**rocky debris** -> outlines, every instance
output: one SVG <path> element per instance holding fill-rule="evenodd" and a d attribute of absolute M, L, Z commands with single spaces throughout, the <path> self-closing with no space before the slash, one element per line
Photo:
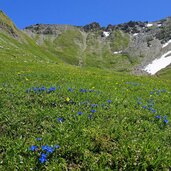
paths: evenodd
<path fill-rule="evenodd" d="M 157 32 L 156 33 L 155 37 L 160 40 L 161 40 L 162 44 L 164 44 L 170 40 L 171 38 L 171 17 L 166 18 L 168 19 L 162 20 L 160 21 L 162 21 L 161 24 L 159 31 Z"/>
<path fill-rule="evenodd" d="M 95 22 L 94 22 L 92 23 L 91 23 L 82 27 L 85 32 L 94 31 L 100 30 L 101 28 L 99 23 Z"/>
<path fill-rule="evenodd" d="M 36 34 L 52 35 L 57 35 L 66 30 L 73 29 L 74 29 L 74 26 L 67 25 L 63 25 L 49 24 L 37 24 L 29 26 L 24 29 L 26 31 L 28 30 Z"/>
<path fill-rule="evenodd" d="M 140 31 L 146 27 L 146 22 L 141 22 L 131 21 L 127 22 L 129 23 L 125 23 L 117 25 L 113 25 L 109 24 L 106 29 L 107 31 L 120 30 L 124 31 L 126 33 L 130 33 L 132 34 L 142 32 Z"/>

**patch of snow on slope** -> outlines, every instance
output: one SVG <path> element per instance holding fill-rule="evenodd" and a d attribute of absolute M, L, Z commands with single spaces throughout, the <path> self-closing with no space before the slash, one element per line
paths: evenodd
<path fill-rule="evenodd" d="M 153 25 L 152 23 L 149 23 L 145 26 L 150 27 L 154 26 Z"/>
<path fill-rule="evenodd" d="M 107 37 L 110 35 L 110 32 L 108 32 L 104 31 L 103 34 L 106 38 Z"/>
<path fill-rule="evenodd" d="M 134 33 L 133 36 L 137 36 L 138 34 L 139 33 Z"/>
<path fill-rule="evenodd" d="M 161 47 L 163 48 L 167 46 L 171 43 L 171 40 L 170 40 Z"/>
<path fill-rule="evenodd" d="M 153 62 L 152 60 L 152 63 L 146 66 L 143 70 L 147 72 L 152 75 L 153 75 L 162 69 L 166 67 L 171 64 L 171 51 L 168 51 L 168 52 L 162 55 L 161 58 L 157 59 L 156 58 Z"/>
<path fill-rule="evenodd" d="M 121 51 L 117 51 L 113 52 L 113 54 L 121 54 L 123 52 Z"/>

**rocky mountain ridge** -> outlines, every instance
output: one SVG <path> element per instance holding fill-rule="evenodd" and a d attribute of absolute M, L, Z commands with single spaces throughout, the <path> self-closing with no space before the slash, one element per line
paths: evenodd
<path fill-rule="evenodd" d="M 91 53 L 96 53 L 94 51 L 104 51 L 105 47 L 107 49 L 109 58 L 114 58 L 116 56 L 120 55 L 120 59 L 121 58 L 126 55 L 128 58 L 130 63 L 138 63 L 138 65 L 132 65 L 132 71 L 137 74 L 144 74 L 143 68 L 155 59 L 158 58 L 171 49 L 171 45 L 169 42 L 167 46 L 163 47 L 171 38 L 171 17 L 166 17 L 168 18 L 153 22 L 130 21 L 127 23 L 116 25 L 112 25 L 110 24 L 106 27 L 101 27 L 99 23 L 95 22 L 88 24 L 84 26 L 56 25 L 50 25 L 38 24 L 27 27 L 23 30 L 29 35 L 32 35 L 32 38 L 38 35 L 46 41 L 48 36 L 54 37 L 53 41 L 69 30 L 74 30 L 82 34 L 86 35 L 86 39 L 84 42 L 84 46 L 89 47 L 89 36 L 93 39 L 94 44 L 97 44 L 96 49 L 93 46 L 88 49 L 94 49 Z M 80 45 L 80 49 L 83 46 L 83 42 L 76 40 L 76 37 L 73 43 Z M 99 57 L 103 58 L 105 54 L 101 53 L 97 53 Z M 129 69 L 125 66 L 126 65 L 124 65 L 125 69 Z M 119 34 L 121 36 L 115 36 Z M 79 39 L 83 39 L 81 36 Z M 93 55 L 91 58 L 95 58 Z M 72 48 L 71 46 L 67 48 Z M 110 63 L 114 62 L 112 60 Z M 37 40 L 39 43 L 41 42 Z M 33 33 L 34 35 L 30 34 Z M 130 67 L 130 65 L 127 66 Z"/>
<path fill-rule="evenodd" d="M 166 54 L 166 57 L 171 55 L 169 52 L 171 51 L 171 17 L 166 18 L 158 21 L 152 22 L 130 21 L 126 23 L 115 25 L 110 24 L 106 27 L 101 27 L 99 23 L 95 22 L 82 26 L 63 25 L 53 24 L 37 24 L 29 26 L 22 30 L 17 29 L 16 27 L 6 15 L 1 11 L 0 16 L 0 31 L 5 32 L 16 39 L 21 39 L 26 42 L 25 38 L 23 38 L 23 34 L 28 36 L 41 48 L 55 56 L 64 62 L 82 67 L 95 67 L 113 70 L 123 72 L 131 72 L 137 74 L 145 74 L 149 73 L 145 69 L 146 66 L 151 63 L 155 60 Z"/>

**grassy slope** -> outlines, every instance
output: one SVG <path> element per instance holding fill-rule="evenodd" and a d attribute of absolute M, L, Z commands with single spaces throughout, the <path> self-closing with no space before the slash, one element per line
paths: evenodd
<path fill-rule="evenodd" d="M 171 118 L 171 82 L 167 80 L 163 81 L 157 78 L 149 77 L 138 77 L 116 73 L 93 68 L 81 68 L 63 64 L 56 56 L 63 57 L 59 54 L 55 54 L 37 46 L 34 41 L 18 30 L 15 30 L 18 35 L 17 40 L 10 36 L 9 28 L 5 33 L 0 32 L 0 106 L 1 110 L 0 121 L 0 170 L 65 170 L 78 170 L 82 169 L 87 170 L 152 170 L 154 169 L 159 170 L 170 169 L 171 161 L 171 156 L 170 152 L 171 148 L 170 122 Z M 68 54 L 77 55 L 75 48 L 79 47 L 78 41 L 82 41 L 78 32 L 68 40 L 71 33 L 67 32 L 64 36 L 57 40 L 49 46 L 56 46 L 52 50 L 59 48 L 59 44 L 63 44 L 62 51 L 66 60 L 78 61 L 79 57 L 72 59 L 71 55 L 67 60 Z M 41 149 L 41 145 L 48 145 L 53 146 L 57 144 L 60 145 L 60 149 L 55 149 L 52 154 L 47 154 L 47 161 L 43 164 L 40 163 L 39 159 L 42 152 L 47 153 Z M 56 91 L 49 93 L 42 91 L 35 92 L 37 88 L 44 86 L 48 88 L 52 86 L 56 87 Z M 103 60 L 108 57 L 108 51 L 103 51 L 103 56 L 99 50 L 98 53 Z M 89 43 L 94 44 L 97 48 L 103 46 L 98 42 L 93 42 L 93 37 Z M 38 147 L 35 152 L 30 151 L 31 145 L 37 145 Z M 97 63 L 96 54 L 90 64 Z M 117 60 L 122 60 L 123 56 L 116 55 Z M 76 35 L 77 39 L 77 47 L 73 42 Z M 105 49 L 109 48 L 108 44 L 103 43 Z M 35 140 L 38 137 L 43 139 L 40 141 Z M 71 46 L 72 48 L 68 50 L 66 46 Z M 59 118 L 63 118 L 63 122 L 60 122 Z M 80 116 L 77 112 L 83 112 Z M 155 118 L 160 115 L 161 119 Z M 87 60 L 86 56 L 82 56 Z M 166 115 L 167 120 L 164 121 Z"/>
<path fill-rule="evenodd" d="M 160 71 L 157 75 L 162 79 L 166 79 L 171 80 L 171 66 L 168 67 Z"/>
<path fill-rule="evenodd" d="M 67 63 L 74 65 L 85 67 L 96 67 L 105 69 L 109 69 L 117 71 L 129 71 L 134 65 L 134 63 L 130 60 L 128 56 L 119 54 L 117 55 L 112 53 L 115 51 L 118 51 L 122 49 L 127 47 L 129 42 L 129 36 L 119 31 L 115 31 L 111 34 L 111 38 L 101 38 L 101 31 L 94 32 L 90 32 L 86 35 L 86 39 L 83 35 L 87 33 L 81 33 L 79 29 L 75 27 L 75 29 L 66 30 L 60 35 L 55 38 L 55 35 L 54 37 L 50 35 L 44 35 L 44 41 L 39 41 L 43 38 L 39 35 L 35 36 L 35 41 L 36 39 L 39 43 L 40 42 L 41 46 L 51 52 L 51 53 Z"/>
<path fill-rule="evenodd" d="M 56 56 L 67 63 L 75 65 L 78 65 L 79 61 L 79 50 L 80 52 L 79 46 L 74 42 L 77 41 L 81 41 L 81 34 L 76 30 L 67 30 L 61 35 L 57 38 L 52 41 L 49 37 L 49 35 L 46 36 L 46 40 L 44 41 L 43 46 L 45 48 L 49 51 L 56 55 Z"/>
<path fill-rule="evenodd" d="M 171 127 L 170 123 L 171 117 L 171 81 L 162 81 L 157 78 L 149 77 L 138 77 L 111 72 L 93 68 L 85 69 L 64 64 L 48 53 L 38 47 L 33 41 L 26 37 L 24 39 L 28 44 L 18 42 L 14 39 L 2 33 L 0 35 L 0 69 L 1 73 L 0 86 L 1 99 L 0 104 L 1 111 L 0 120 L 0 170 L 68 170 L 78 170 L 82 169 L 89 170 L 154 170 L 152 169 L 160 170 L 169 169 L 171 164 L 171 136 L 170 131 Z M 39 158 L 42 151 L 41 146 L 46 145 L 52 146 L 57 144 L 61 147 L 55 150 L 52 154 L 48 154 L 46 163 L 40 164 Z M 26 90 L 33 87 L 43 87 L 56 86 L 56 91 L 49 93 L 45 91 L 35 93 L 33 88 L 27 94 Z M 35 152 L 30 151 L 31 145 L 37 145 L 38 147 Z M 164 116 L 167 115 L 168 124 L 164 124 Z M 154 118 L 159 115 L 163 118 L 160 119 Z M 43 139 L 40 141 L 35 140 L 38 137 Z M 60 122 L 58 118 L 62 118 L 64 122 Z M 96 108 L 91 104 L 97 104 Z M 147 106 L 146 110 L 141 106 Z M 83 112 L 80 116 L 77 112 Z M 110 104 L 107 100 L 111 100 Z"/>

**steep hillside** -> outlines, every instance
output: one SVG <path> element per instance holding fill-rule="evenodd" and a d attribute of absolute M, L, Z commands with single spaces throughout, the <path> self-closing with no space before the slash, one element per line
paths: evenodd
<path fill-rule="evenodd" d="M 37 63 L 41 63 L 43 62 L 47 63 L 51 62 L 52 63 L 56 63 L 61 62 L 60 60 L 48 52 L 46 51 L 41 47 L 36 44 L 34 40 L 33 40 L 24 33 L 16 28 L 12 21 L 4 14 L 1 11 L 0 16 L 0 66 L 1 70 L 6 69 L 8 70 L 9 66 L 14 65 L 14 66 L 19 64 L 17 63 L 23 63 L 25 66 Z M 15 70 L 15 66 L 13 69 Z"/>
<path fill-rule="evenodd" d="M 13 36 L 14 37 L 18 37 L 18 33 L 19 34 L 17 29 L 15 25 L 3 12 L 4 11 L 0 11 L 0 31 L 2 31 L 7 33 Z"/>

